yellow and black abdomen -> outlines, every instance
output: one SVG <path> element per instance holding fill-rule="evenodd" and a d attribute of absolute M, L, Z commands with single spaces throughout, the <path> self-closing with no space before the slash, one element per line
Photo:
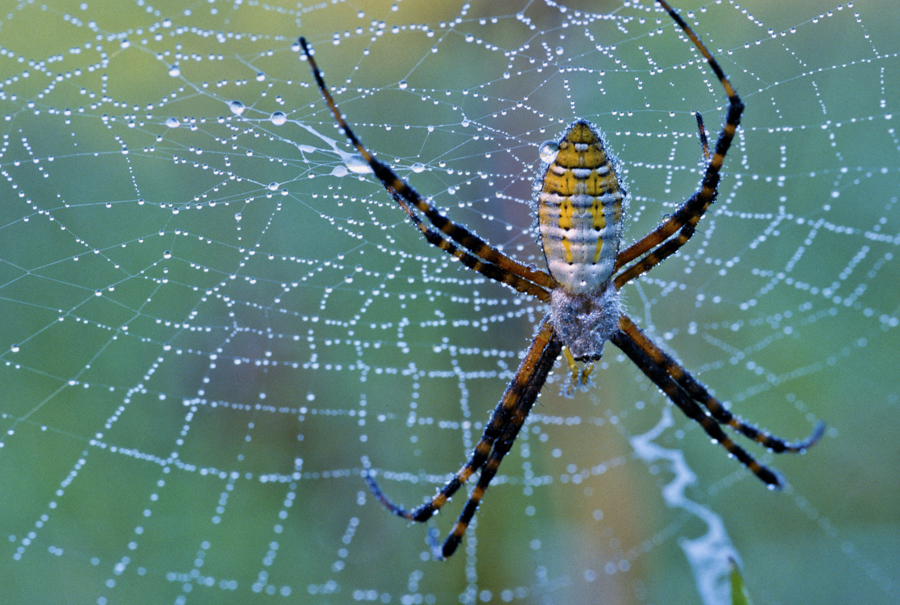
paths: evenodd
<path fill-rule="evenodd" d="M 542 247 L 550 274 L 571 294 L 587 294 L 597 292 L 610 278 L 614 269 L 622 233 L 624 191 L 620 187 L 611 159 L 605 149 L 599 130 L 586 120 L 579 119 L 569 125 L 559 142 L 548 142 L 541 147 L 541 155 L 547 165 L 538 197 L 538 216 Z"/>

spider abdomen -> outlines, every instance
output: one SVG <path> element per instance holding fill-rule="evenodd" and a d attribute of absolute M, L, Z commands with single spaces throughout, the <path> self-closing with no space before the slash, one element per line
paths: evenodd
<path fill-rule="evenodd" d="M 622 232 L 624 190 L 620 187 L 612 159 L 606 151 L 599 130 L 588 121 L 580 119 L 569 125 L 559 142 L 547 142 L 541 147 L 545 165 L 538 197 L 538 215 L 542 246 L 549 272 L 566 291 L 575 294 L 590 294 L 604 289 L 613 272 Z"/>

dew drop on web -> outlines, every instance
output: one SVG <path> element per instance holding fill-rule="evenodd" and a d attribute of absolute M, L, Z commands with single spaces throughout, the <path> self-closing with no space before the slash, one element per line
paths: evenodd
<path fill-rule="evenodd" d="M 358 174 L 367 174 L 372 172 L 371 168 L 364 158 L 359 154 L 353 154 L 346 158 L 345 164 L 349 171 Z"/>
<path fill-rule="evenodd" d="M 547 163 L 553 162 L 557 157 L 559 150 L 558 144 L 555 141 L 549 140 L 541 144 L 539 150 L 539 155 L 542 162 Z"/>

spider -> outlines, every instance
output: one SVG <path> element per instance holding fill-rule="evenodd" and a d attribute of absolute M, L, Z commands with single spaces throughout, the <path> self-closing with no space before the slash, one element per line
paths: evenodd
<path fill-rule="evenodd" d="M 697 35 L 665 0 L 657 0 L 706 60 L 728 96 L 728 111 L 711 156 L 700 115 L 696 113 L 706 170 L 698 190 L 652 232 L 620 252 L 626 194 L 617 177 L 618 161 L 608 152 L 600 130 L 584 118 L 572 121 L 558 140 L 543 143 L 540 189 L 537 198 L 540 241 L 548 270 L 531 268 L 502 253 L 465 227 L 450 220 L 387 165 L 373 156 L 345 121 L 327 87 L 305 38 L 298 39 L 321 94 L 339 127 L 428 243 L 455 257 L 468 268 L 549 305 L 549 314 L 541 321 L 519 367 L 495 409 L 469 459 L 433 497 L 411 510 L 394 503 L 381 490 L 364 460 L 363 476 L 375 497 L 392 513 L 410 521 L 427 522 L 478 470 L 481 474 L 454 526 L 442 545 L 432 544 L 435 558 L 448 558 L 455 552 L 504 456 L 508 453 L 560 353 L 565 355 L 574 381 L 584 385 L 592 363 L 601 357 L 606 340 L 617 346 L 686 416 L 700 424 L 709 436 L 771 488 L 781 488 L 780 476 L 756 460 L 722 431 L 722 424 L 776 453 L 805 451 L 823 435 L 825 425 L 820 422 L 807 439 L 792 443 L 767 433 L 737 417 L 686 370 L 642 332 L 620 306 L 618 289 L 668 258 L 691 238 L 696 226 L 716 197 L 722 165 L 737 129 L 744 106 L 721 67 Z M 579 378 L 576 361 L 586 364 Z"/>

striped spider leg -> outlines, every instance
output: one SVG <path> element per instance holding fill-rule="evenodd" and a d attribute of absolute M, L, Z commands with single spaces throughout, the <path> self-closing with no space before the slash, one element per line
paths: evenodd
<path fill-rule="evenodd" d="M 700 219 L 716 198 L 721 168 L 738 126 L 744 106 L 719 65 L 694 32 L 664 0 L 657 0 L 701 53 L 727 93 L 729 104 L 725 122 L 710 156 L 701 117 L 697 116 L 706 167 L 699 189 L 650 234 L 620 252 L 626 193 L 619 185 L 616 169 L 619 163 L 608 151 L 599 129 L 581 118 L 570 124 L 559 140 L 542 144 L 542 179 L 537 201 L 541 243 L 548 271 L 531 268 L 510 258 L 461 225 L 448 219 L 365 147 L 341 115 L 304 38 L 299 41 L 319 89 L 337 123 L 396 202 L 429 243 L 458 259 L 465 267 L 550 305 L 550 309 L 468 460 L 435 495 L 413 510 L 397 505 L 386 496 L 366 466 L 364 476 L 375 497 L 391 512 L 410 521 L 426 522 L 477 472 L 481 474 L 449 536 L 440 548 L 434 545 L 436 558 L 447 558 L 455 552 L 488 486 L 523 425 L 558 356 L 564 351 L 572 367 L 576 360 L 589 364 L 601 357 L 606 340 L 611 341 L 690 418 L 700 424 L 704 431 L 771 488 L 782 485 L 778 475 L 758 462 L 723 432 L 722 424 L 775 452 L 802 452 L 820 438 L 825 427 L 820 423 L 809 438 L 799 442 L 787 442 L 737 418 L 682 366 L 650 340 L 620 308 L 618 291 L 623 285 L 652 269 L 690 240 Z"/>

